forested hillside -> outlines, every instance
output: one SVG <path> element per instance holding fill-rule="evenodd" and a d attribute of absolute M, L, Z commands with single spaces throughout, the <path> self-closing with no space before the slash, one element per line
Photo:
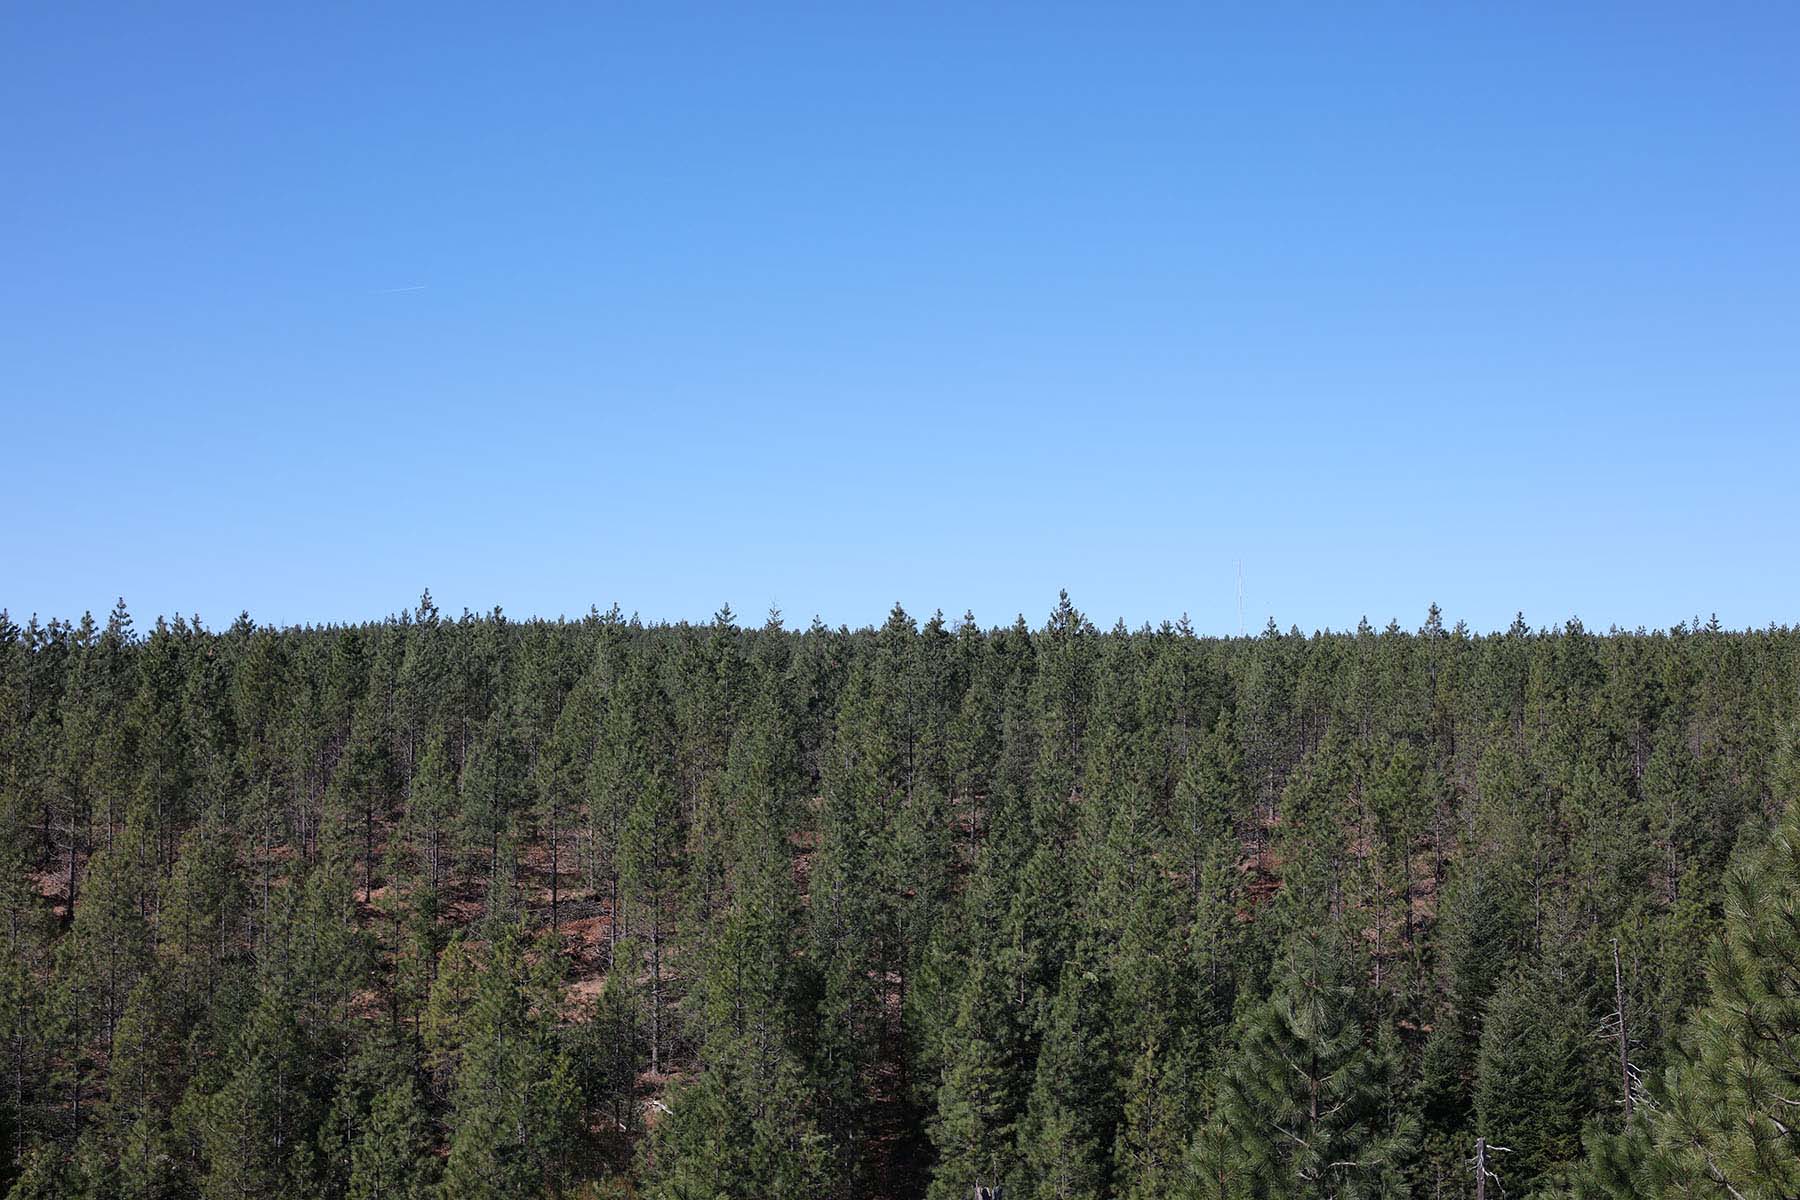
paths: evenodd
<path fill-rule="evenodd" d="M 20 1197 L 920 1197 L 949 1200 L 1001 1185 L 1006 1197 L 1472 1197 L 1481 1137 L 1490 1195 L 1794 1197 L 1800 1092 L 1800 826 L 1786 811 L 1800 788 L 1800 631 L 1513 629 L 1478 637 L 1430 612 L 1419 629 L 1202 638 L 1183 625 L 1099 630 L 1064 598 L 1040 625 L 915 619 L 897 608 L 879 628 L 790 630 L 780 622 L 647 625 L 613 611 L 566 623 L 439 613 L 427 595 L 410 613 L 358 626 L 205 629 L 198 620 L 0 623 L 0 866 L 8 952 L 0 969 L 0 1193 Z"/>

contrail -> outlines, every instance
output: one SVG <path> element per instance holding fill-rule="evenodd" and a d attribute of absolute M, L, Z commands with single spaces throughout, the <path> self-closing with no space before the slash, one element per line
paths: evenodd
<path fill-rule="evenodd" d="M 409 292 L 427 289 L 429 285 L 410 285 L 407 286 L 383 289 L 378 290 L 376 294 L 391 294 L 405 292 Z"/>

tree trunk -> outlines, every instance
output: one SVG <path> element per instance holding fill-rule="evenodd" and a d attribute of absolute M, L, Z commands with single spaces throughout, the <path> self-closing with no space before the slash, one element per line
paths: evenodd
<path fill-rule="evenodd" d="M 364 867 L 364 904 L 370 903 L 372 889 L 373 799 L 365 796 L 365 844 Z"/>
<path fill-rule="evenodd" d="M 651 951 L 651 1059 L 651 1073 L 660 1074 L 661 1052 L 661 1026 L 660 915 L 657 909 L 653 908 L 650 939 Z"/>
<path fill-rule="evenodd" d="M 1615 973 L 1615 988 L 1618 1022 L 1618 1046 L 1624 1116 L 1628 1121 L 1632 1115 L 1633 1107 L 1632 1090 L 1628 1055 L 1628 1035 L 1625 999 L 1622 983 L 1622 972 L 1618 940 L 1614 938 L 1612 944 Z"/>
<path fill-rule="evenodd" d="M 72 927 L 75 918 L 77 875 L 76 871 L 77 851 L 77 832 L 71 819 L 67 863 L 67 883 L 66 888 L 67 902 L 66 923 Z"/>

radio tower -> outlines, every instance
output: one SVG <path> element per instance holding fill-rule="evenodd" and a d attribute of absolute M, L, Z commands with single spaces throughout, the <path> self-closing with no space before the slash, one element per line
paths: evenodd
<path fill-rule="evenodd" d="M 1244 617 L 1244 602 L 1242 561 L 1240 558 L 1237 562 L 1237 591 L 1236 595 L 1239 632 L 1240 637 L 1245 636 Z"/>

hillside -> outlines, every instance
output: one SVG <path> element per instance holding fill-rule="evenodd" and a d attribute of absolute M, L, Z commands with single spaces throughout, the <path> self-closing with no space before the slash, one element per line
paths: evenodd
<path fill-rule="evenodd" d="M 2 1194 L 21 1197 L 334 1196 L 968 1197 L 979 1184 L 1008 1197 L 1472 1197 L 1476 1138 L 1504 1195 L 1776 1195 L 1792 1133 L 1708 1135 L 1706 1113 L 1759 1104 L 1794 1054 L 1796 879 L 1769 833 L 1800 789 L 1800 631 L 1539 629 L 1478 636 L 1430 611 L 1421 628 L 1212 639 L 1180 625 L 1099 630 L 1064 597 L 1041 624 L 918 621 L 898 608 L 877 628 L 741 626 L 727 607 L 708 625 L 646 624 L 613 611 L 561 623 L 439 613 L 427 594 L 412 611 L 360 625 L 286 628 L 167 619 L 138 630 L 122 602 L 107 621 L 0 623 L 0 869 L 10 949 L 0 975 Z M 1774 1015 L 1746 1042 L 1731 1023 L 1761 1005 Z M 1775 1066 L 1731 1067 L 1764 1042 Z"/>

